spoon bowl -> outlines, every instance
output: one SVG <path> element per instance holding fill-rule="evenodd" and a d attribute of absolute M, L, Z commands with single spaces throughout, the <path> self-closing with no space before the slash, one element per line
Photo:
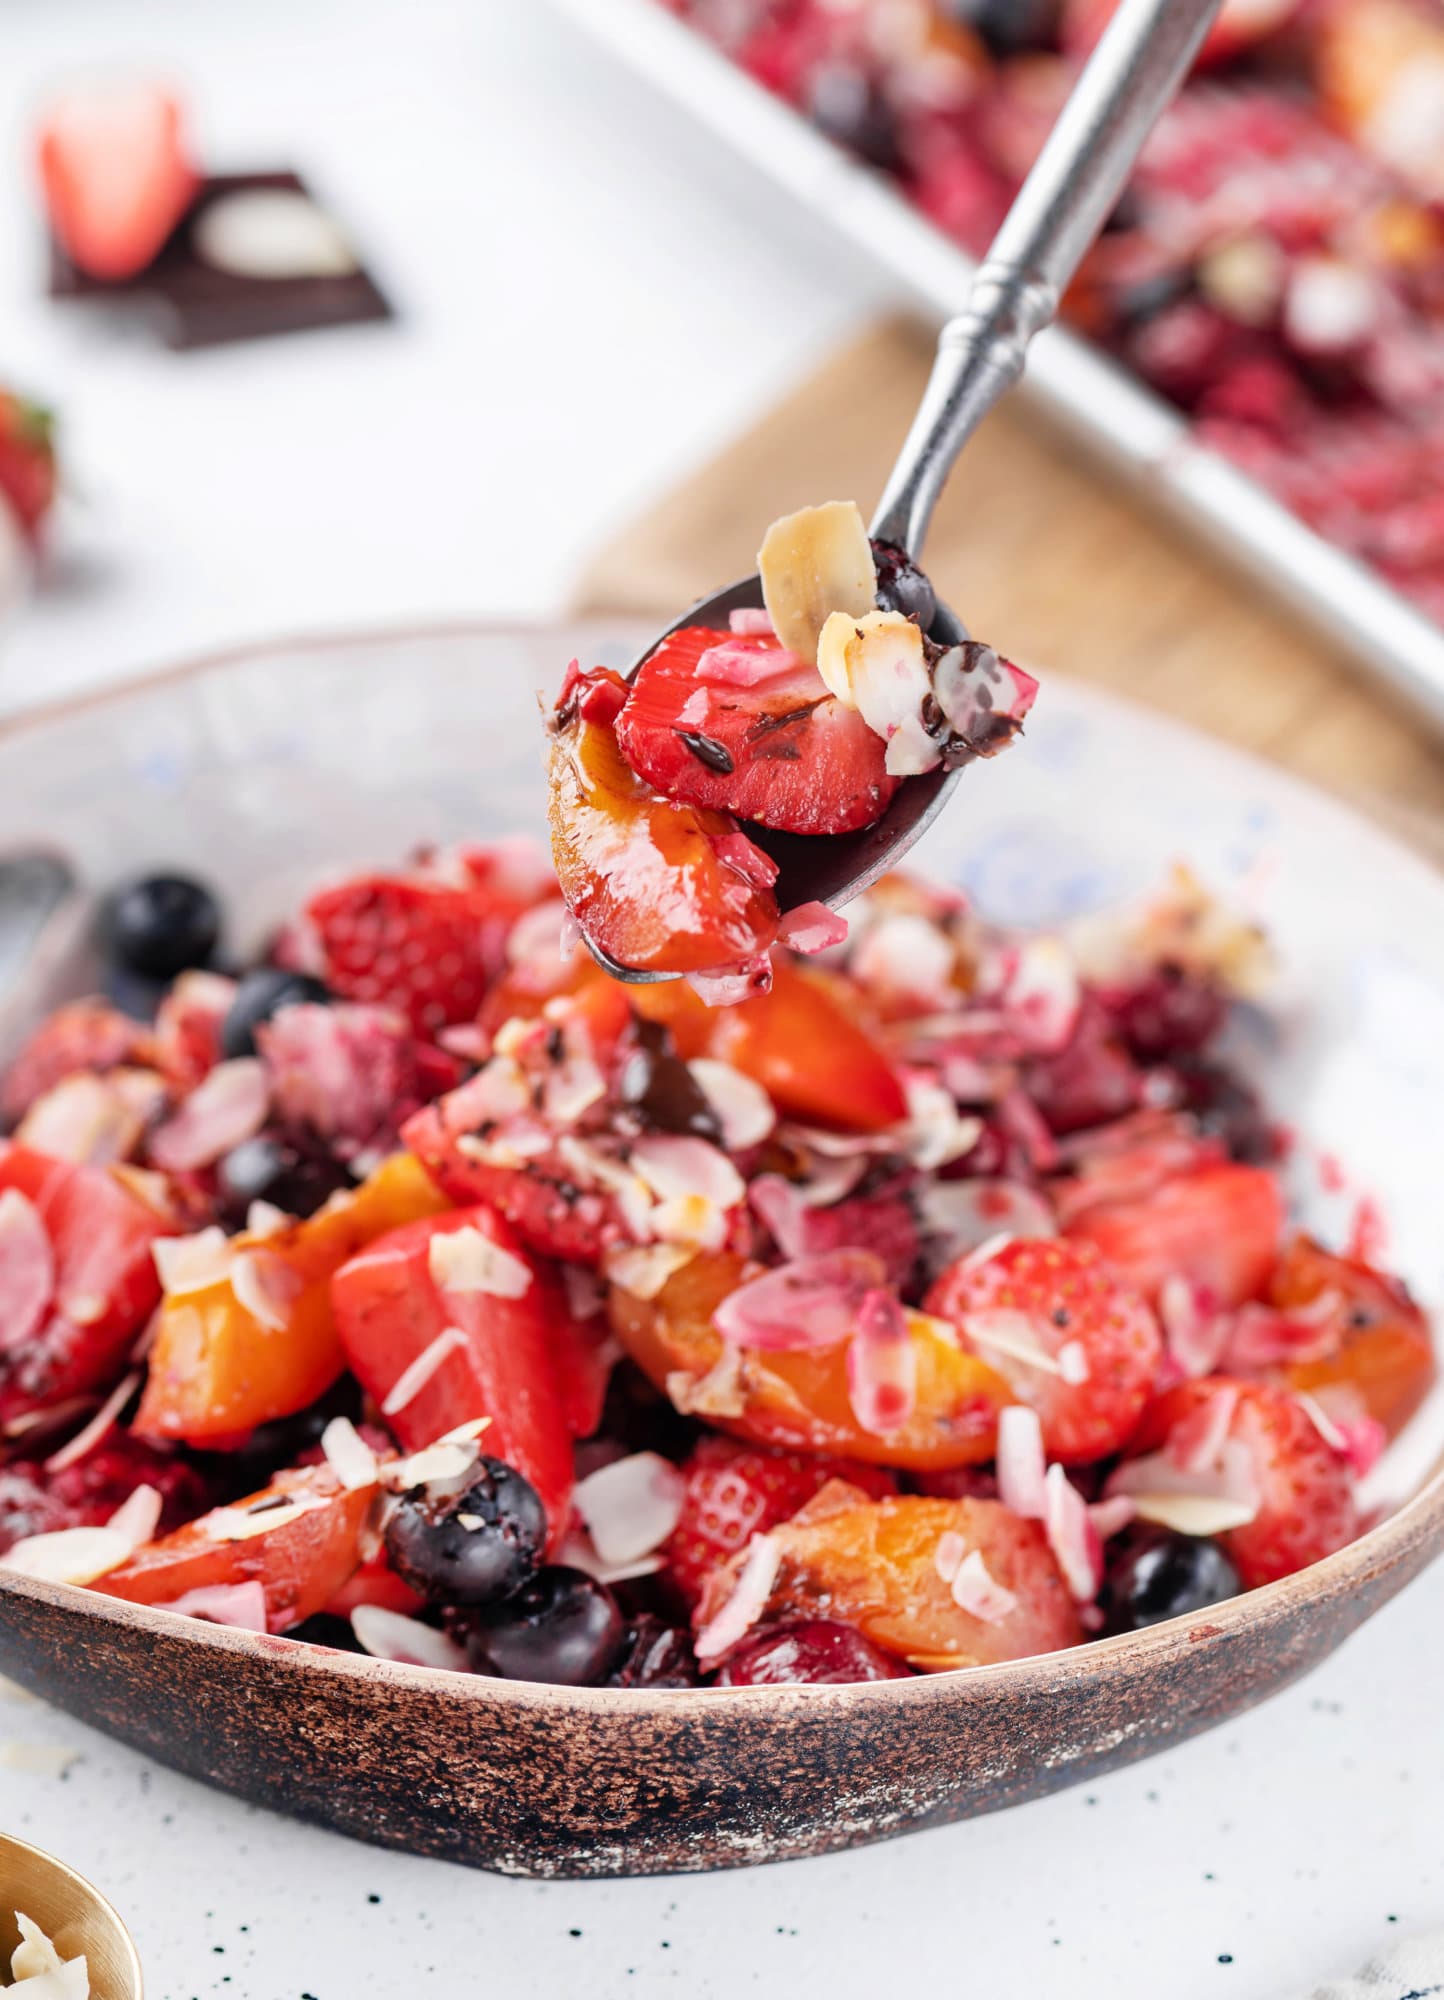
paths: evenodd
<path fill-rule="evenodd" d="M 1031 338 L 1053 320 L 1070 279 L 1112 210 L 1145 141 L 1186 74 L 1222 0 L 1123 0 L 1086 65 L 977 272 L 963 312 L 942 329 L 930 379 L 871 526 L 871 536 L 919 559 L 934 506 L 959 453 L 983 417 L 1021 376 Z M 837 909 L 895 866 L 942 810 L 960 773 L 937 770 L 905 780 L 878 821 L 849 834 L 799 837 L 746 824 L 745 832 L 780 868 L 774 891 L 782 912 L 815 901 Z M 685 624 L 725 630 L 732 610 L 763 607 L 761 580 L 754 574 L 697 602 L 657 636 L 633 665 L 631 674 L 667 635 Z M 614 978 L 630 983 L 656 983 L 679 976 L 623 966 L 587 941 L 594 957 Z M 929 636 L 948 646 L 969 637 L 963 622 L 939 604 Z"/>
<path fill-rule="evenodd" d="M 125 1924 L 108 1900 L 73 1868 L 24 1841 L 0 1833 L 0 1965 L 7 1967 L 20 1938 L 15 1912 L 21 1911 L 46 1933 L 63 1959 L 85 1956 L 92 2000 L 143 2000 L 142 1971 L 135 1947 Z"/>

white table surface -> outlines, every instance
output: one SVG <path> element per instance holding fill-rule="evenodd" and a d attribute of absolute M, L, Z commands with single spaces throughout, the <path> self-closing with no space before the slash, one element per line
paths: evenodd
<path fill-rule="evenodd" d="M 57 402 L 75 478 L 51 579 L 0 648 L 0 708 L 13 707 L 251 635 L 435 615 L 548 612 L 606 529 L 728 438 L 884 297 L 883 284 L 808 238 L 781 202 L 621 78 L 534 1 L 155 0 L 121 9 L 102 0 L 5 0 L 0 100 L 7 164 L 22 157 L 26 107 L 57 72 L 115 58 L 166 64 L 189 82 L 211 164 L 302 166 L 332 195 L 402 310 L 401 324 L 174 358 L 53 312 L 37 295 L 34 220 L 19 197 L 0 204 L 0 370 Z M 539 1886 L 379 1853 L 236 1806 L 27 1701 L 0 1700 L 0 1825 L 62 1853 L 114 1895 L 138 1936 L 153 2000 L 360 2000 L 361 1995 L 696 1996 L 871 2000 L 910 1987 L 1012 2000 L 1271 2000 L 1346 1968 L 1391 1935 L 1444 1922 L 1444 1741 L 1437 1690 L 1444 1570 L 1418 1583 L 1303 1686 L 1176 1755 L 999 1818 L 824 1861 L 702 1879 Z M 62 1779 L 43 1745 L 74 1756 Z"/>

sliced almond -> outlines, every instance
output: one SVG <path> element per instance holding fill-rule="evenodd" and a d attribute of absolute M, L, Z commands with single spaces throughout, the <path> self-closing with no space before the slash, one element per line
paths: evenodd
<path fill-rule="evenodd" d="M 835 698 L 858 711 L 869 727 L 887 743 L 886 770 L 895 775 L 914 775 L 936 766 L 941 752 L 922 724 L 923 705 L 933 694 L 924 651 L 923 636 L 918 626 L 898 612 L 871 610 L 857 616 L 834 612 L 823 625 L 817 652 L 818 671 Z"/>
<path fill-rule="evenodd" d="M 877 585 L 875 564 L 863 519 L 855 503 L 835 501 L 799 510 L 772 523 L 757 556 L 765 604 L 781 643 L 810 663 L 817 661 L 819 636 L 830 615 L 839 612 L 858 619 L 873 610 Z"/>

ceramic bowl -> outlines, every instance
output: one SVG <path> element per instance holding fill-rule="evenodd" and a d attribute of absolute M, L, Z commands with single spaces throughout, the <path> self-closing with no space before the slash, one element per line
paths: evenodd
<path fill-rule="evenodd" d="M 1370 1479 L 1377 1523 L 1344 1552 L 1193 1619 L 1003 1667 L 852 1687 L 627 1693 L 558 1689 L 413 1669 L 217 1627 L 18 1577 L 0 1582 L 0 1671 L 160 1760 L 249 1799 L 363 1838 L 513 1874 L 601 1876 L 730 1866 L 838 1849 L 1008 1806 L 1151 1754 L 1232 1716 L 1308 1670 L 1402 1587 L 1444 1543 L 1444 1396 L 1435 1395 Z M 1046 923 L 1144 888 L 1182 858 L 1271 927 L 1283 969 L 1277 1007 L 1239 1020 L 1239 1052 L 1304 1139 L 1294 1152 L 1294 1198 L 1309 1225 L 1338 1238 L 1362 1198 L 1388 1219 L 1390 1258 L 1436 1311 L 1444 1300 L 1444 1257 L 1437 1224 L 1444 1146 L 1444 880 L 1386 837 L 1273 770 L 1052 675 L 1022 748 L 975 774 L 926 846 L 924 866 L 963 885 L 989 914 Z M 0 733 L 0 854 L 21 844 L 61 847 L 85 882 L 101 885 L 126 869 L 178 859 L 209 874 L 226 894 L 238 942 L 259 934 L 319 870 L 399 855 L 418 842 L 539 828 L 541 799 L 533 692 L 578 652 L 589 662 L 625 660 L 634 633 L 598 627 L 448 630 L 299 642 L 215 659 Z M 83 974 L 72 951 L 56 951 L 9 1007 L 8 1030 Z"/>
<path fill-rule="evenodd" d="M 144 2000 L 141 1968 L 130 1933 L 114 1908 L 96 1888 L 69 1866 L 24 1841 L 0 1833 L 0 1966 L 7 1968 L 20 1936 L 14 1913 L 21 1911 L 39 1925 L 65 1960 L 85 1956 L 92 2000 Z"/>

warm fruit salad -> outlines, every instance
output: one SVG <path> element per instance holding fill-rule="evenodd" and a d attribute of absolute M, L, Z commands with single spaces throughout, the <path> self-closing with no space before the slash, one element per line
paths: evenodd
<path fill-rule="evenodd" d="M 1146 149 L 1131 186 L 1064 303 L 1067 315 L 1191 418 L 1203 438 L 1261 481 L 1319 533 L 1370 564 L 1444 623 L 1444 9 L 1437 0 L 1226 0 L 1195 72 Z M 1115 3 L 1107 0 L 661 0 L 849 151 L 889 175 L 931 221 L 975 255 L 985 250 Z"/>
<path fill-rule="evenodd" d="M 869 539 L 856 504 L 831 501 L 774 521 L 757 557 L 765 607 L 734 612 L 728 632 L 688 624 L 670 632 L 628 681 L 610 669 L 569 669 L 549 723 L 550 812 L 554 866 L 573 919 L 602 962 L 650 974 L 685 975 L 703 1000 L 727 1005 L 768 990 L 773 945 L 811 954 L 842 942 L 847 926 L 817 901 L 780 911 L 777 862 L 756 839 L 771 833 L 818 837 L 855 833 L 879 821 L 904 780 L 993 755 L 1016 736 L 1038 690 L 1035 679 L 982 643 L 938 644 L 929 635 L 938 608 L 930 582 L 901 550 Z"/>
<path fill-rule="evenodd" d="M 1202 1610 L 1338 1550 L 1361 1526 L 1356 1480 L 1417 1406 L 1435 1371 L 1428 1326 L 1401 1283 L 1360 1254 L 1324 1247 L 1288 1221 L 1269 1122 L 1217 1046 L 1233 1001 L 1257 992 L 1267 947 L 1180 875 L 1154 903 L 1073 937 L 995 929 L 953 893 L 890 877 L 852 908 L 849 938 L 808 961 L 777 947 L 766 991 L 714 1008 L 684 981 L 626 987 L 568 942 L 553 874 L 520 845 L 438 852 L 319 890 L 254 963 L 232 958 L 216 898 L 183 876 L 133 881 L 105 901 L 106 994 L 60 1007 L 18 1052 L 3 1079 L 0 1192 L 0 1560 L 17 1572 L 264 1633 L 485 1675 L 637 1689 L 875 1680 L 1011 1660 Z M 717 635 L 737 679 L 694 676 L 683 728 L 727 748 L 739 790 L 711 791 L 724 761 L 671 750 L 672 681 L 706 655 L 701 640 L 671 641 L 603 723 L 565 697 L 555 754 L 635 800 L 619 744 L 665 788 L 640 813 L 644 837 L 676 812 L 681 850 L 731 840 L 729 814 L 760 809 L 746 786 L 772 637 Z M 887 792 L 889 758 L 807 682 L 795 762 L 816 761 L 815 803 Z"/>

